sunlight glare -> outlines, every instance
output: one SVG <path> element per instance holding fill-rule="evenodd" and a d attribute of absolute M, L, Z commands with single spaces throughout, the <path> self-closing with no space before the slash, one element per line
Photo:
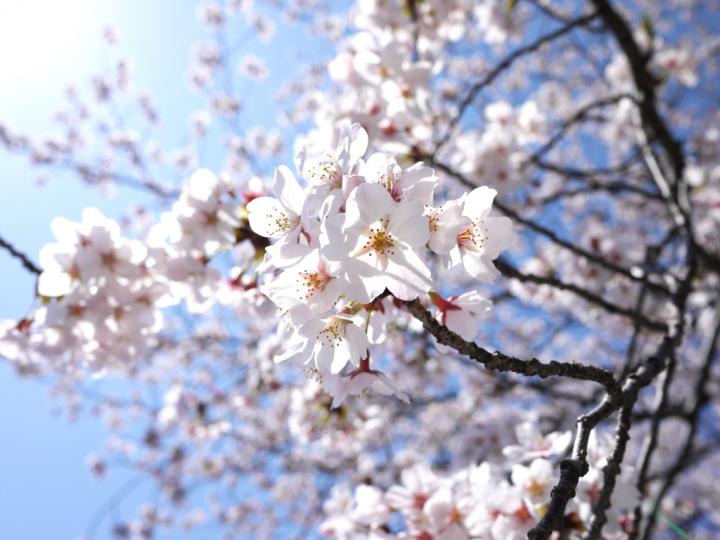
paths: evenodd
<path fill-rule="evenodd" d="M 73 67 L 77 66 L 79 60 L 86 61 L 92 51 L 87 43 L 99 44 L 99 22 L 96 18 L 98 3 L 87 0 L 0 0 L 0 95 L 5 99 L 26 97 L 27 92 L 34 92 L 47 85 L 58 85 L 61 81 L 68 82 L 72 79 Z"/>

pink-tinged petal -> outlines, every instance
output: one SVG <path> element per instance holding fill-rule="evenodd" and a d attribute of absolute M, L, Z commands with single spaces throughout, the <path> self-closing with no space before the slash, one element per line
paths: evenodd
<path fill-rule="evenodd" d="M 396 250 L 393 254 L 388 257 L 388 264 L 384 275 L 386 282 L 386 287 L 399 299 L 408 301 L 416 298 L 421 294 L 428 292 L 431 288 L 432 284 L 432 276 L 429 269 L 418 255 L 412 250 Z"/>
<path fill-rule="evenodd" d="M 349 145 L 348 149 L 350 161 L 352 163 L 363 157 L 366 153 L 369 142 L 368 135 L 365 129 L 358 123 L 353 123 L 350 128 L 348 136 L 349 138 Z"/>
<path fill-rule="evenodd" d="M 274 178 L 273 189 L 275 194 L 285 208 L 291 211 L 297 216 L 302 215 L 302 208 L 305 197 L 303 191 L 291 170 L 286 165 L 281 165 L 276 169 Z"/>
<path fill-rule="evenodd" d="M 469 193 L 464 198 L 464 203 L 462 215 L 468 217 L 474 221 L 480 219 L 489 213 L 494 199 L 497 194 L 496 190 L 484 186 L 480 186 Z"/>
<path fill-rule="evenodd" d="M 469 275 L 478 280 L 484 282 L 489 282 L 494 280 L 499 274 L 498 270 L 494 266 L 491 261 L 487 260 L 481 253 L 469 250 L 461 249 L 460 254 L 463 267 L 467 271 Z"/>
<path fill-rule="evenodd" d="M 493 260 L 503 251 L 513 246 L 515 242 L 515 234 L 512 221 L 506 217 L 489 217 L 485 219 L 485 225 L 488 230 L 487 237 L 484 244 L 484 252 L 486 257 Z"/>
<path fill-rule="evenodd" d="M 328 216 L 321 225 L 320 242 L 322 256 L 331 261 L 342 261 L 349 257 L 350 250 L 355 246 L 348 245 L 347 239 L 343 229 L 346 219 L 344 214 L 334 214 Z"/>
<path fill-rule="evenodd" d="M 341 192 L 345 200 L 347 200 L 352 192 L 361 184 L 365 183 L 364 177 L 357 175 L 352 175 L 350 176 L 344 176 L 342 182 Z"/>
<path fill-rule="evenodd" d="M 407 201 L 399 204 L 392 215 L 388 226 L 388 230 L 393 237 L 413 247 L 417 248 L 424 245 L 428 242 L 430 234 L 429 229 L 428 218 L 422 215 L 423 209 L 423 205 L 417 201 Z"/>
<path fill-rule="evenodd" d="M 477 333 L 477 321 L 471 314 L 463 310 L 449 310 L 446 314 L 446 326 L 452 331 L 458 334 L 464 339 L 471 342 L 475 337 Z"/>
<path fill-rule="evenodd" d="M 282 236 L 290 232 L 298 225 L 299 221 L 297 215 L 294 215 L 284 208 L 278 200 L 271 197 L 259 197 L 251 201 L 247 206 L 249 224 L 254 232 L 262 236 L 267 237 L 274 238 Z"/>
<path fill-rule="evenodd" d="M 361 223 L 369 225 L 392 214 L 395 208 L 395 204 L 392 198 L 385 188 L 379 184 L 375 183 L 365 183 L 358 186 L 351 194 L 346 205 L 346 227 L 357 223 Z"/>
<path fill-rule="evenodd" d="M 439 254 L 448 254 L 457 244 L 457 235 L 463 230 L 472 224 L 471 220 L 461 214 L 462 208 L 459 202 L 454 201 L 436 209 L 429 209 L 427 213 L 430 219 L 430 238 L 428 243 L 428 247 L 435 252 Z"/>
<path fill-rule="evenodd" d="M 492 301 L 485 298 L 475 291 L 470 291 L 465 293 L 452 301 L 453 303 L 467 311 L 477 314 L 481 314 L 492 308 Z"/>

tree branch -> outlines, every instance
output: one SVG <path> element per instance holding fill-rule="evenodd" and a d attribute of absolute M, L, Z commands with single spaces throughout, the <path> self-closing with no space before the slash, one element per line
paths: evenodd
<path fill-rule="evenodd" d="M 528 360 L 520 359 L 506 355 L 500 352 L 490 352 L 473 343 L 467 341 L 437 321 L 429 311 L 425 309 L 419 300 L 415 300 L 404 303 L 407 308 L 439 342 L 476 361 L 488 369 L 504 372 L 511 372 L 527 376 L 536 376 L 543 378 L 558 376 L 594 382 L 602 385 L 609 395 L 618 396 L 621 391 L 611 372 L 595 366 L 573 362 L 559 362 L 555 361 L 543 362 L 535 358 Z"/>
<path fill-rule="evenodd" d="M 19 250 L 13 245 L 2 237 L 0 237 L 0 247 L 9 253 L 13 257 L 19 260 L 22 266 L 27 270 L 36 276 L 42 273 L 42 269 L 37 266 L 27 255 Z"/>

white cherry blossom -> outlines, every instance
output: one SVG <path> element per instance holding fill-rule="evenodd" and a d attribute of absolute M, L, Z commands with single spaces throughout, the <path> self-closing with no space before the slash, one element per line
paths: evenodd
<path fill-rule="evenodd" d="M 423 207 L 419 201 L 407 201 L 396 204 L 389 193 L 381 184 L 365 183 L 357 187 L 351 194 L 346 206 L 346 214 L 327 219 L 325 230 L 328 240 L 328 245 L 324 252 L 328 259 L 340 261 L 345 272 L 360 278 L 368 299 L 376 297 L 387 288 L 395 296 L 404 300 L 411 300 L 431 288 L 431 273 L 416 250 L 425 245 L 429 239 L 428 219 L 422 215 Z M 337 231 L 342 222 L 342 232 Z"/>

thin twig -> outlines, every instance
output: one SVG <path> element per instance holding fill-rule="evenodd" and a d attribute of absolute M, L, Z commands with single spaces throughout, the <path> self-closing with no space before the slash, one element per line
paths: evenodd
<path fill-rule="evenodd" d="M 13 257 L 19 260 L 24 268 L 37 276 L 42 273 L 42 269 L 37 266 L 28 256 L 2 237 L 0 237 L 0 248 L 5 250 Z"/>

